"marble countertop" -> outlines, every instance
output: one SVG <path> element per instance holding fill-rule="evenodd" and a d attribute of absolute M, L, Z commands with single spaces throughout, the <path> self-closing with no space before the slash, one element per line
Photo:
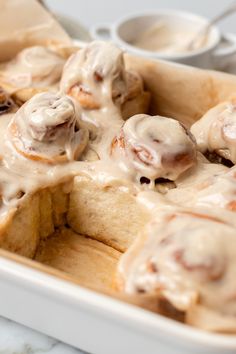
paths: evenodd
<path fill-rule="evenodd" d="M 41 353 L 48 354 L 86 354 L 81 351 L 69 346 L 62 343 L 54 339 L 48 337 L 40 333 L 34 331 L 26 327 L 4 318 L 0 317 L 0 354 L 37 354 Z"/>

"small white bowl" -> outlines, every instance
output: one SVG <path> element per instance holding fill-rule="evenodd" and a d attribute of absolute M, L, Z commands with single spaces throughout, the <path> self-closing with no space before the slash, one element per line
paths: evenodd
<path fill-rule="evenodd" d="M 205 68 L 222 68 L 227 65 L 229 60 L 236 51 L 236 36 L 230 34 L 222 36 L 219 30 L 216 26 L 212 26 L 209 32 L 207 44 L 202 48 L 190 52 L 178 53 L 166 53 L 158 51 L 150 51 L 139 48 L 131 44 L 145 31 L 160 21 L 171 26 L 174 30 L 178 28 L 184 28 L 188 31 L 197 32 L 203 25 L 208 23 L 208 20 L 200 16 L 183 11 L 171 10 L 158 10 L 139 14 L 135 14 L 124 17 L 113 24 L 103 24 L 92 27 L 90 32 L 93 39 L 110 39 L 125 50 L 133 54 L 154 59 L 163 59 L 173 61 L 184 64 Z M 223 38 L 228 44 L 221 47 L 221 43 Z"/>

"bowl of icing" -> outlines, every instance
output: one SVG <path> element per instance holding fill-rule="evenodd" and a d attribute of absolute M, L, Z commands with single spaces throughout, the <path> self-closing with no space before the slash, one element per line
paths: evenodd
<path fill-rule="evenodd" d="M 236 53 L 236 37 L 229 35 L 222 35 L 217 26 L 211 26 L 207 32 L 208 33 L 195 43 L 194 48 L 189 49 L 188 45 L 200 30 L 210 22 L 205 18 L 188 12 L 175 10 L 159 10 L 157 11 L 144 12 L 140 14 L 134 14 L 124 17 L 112 24 L 98 24 L 91 29 L 91 34 L 93 38 L 100 39 L 109 39 L 113 41 L 123 49 L 133 54 L 154 59 L 161 59 L 173 61 L 184 64 L 205 68 L 213 68 L 217 66 L 223 66 L 230 57 Z M 227 46 L 222 47 L 221 43 L 223 39 L 227 41 Z"/>

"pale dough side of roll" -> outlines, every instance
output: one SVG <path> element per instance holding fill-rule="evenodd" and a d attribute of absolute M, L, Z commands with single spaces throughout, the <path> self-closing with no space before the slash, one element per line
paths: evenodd
<path fill-rule="evenodd" d="M 66 214 L 68 207 L 69 193 L 64 192 L 62 183 L 56 187 L 51 189 L 47 188 L 41 190 L 32 195 L 24 196 L 17 208 L 8 211 L 6 218 L 1 220 L 0 227 L 0 247 L 6 250 L 31 258 L 34 256 L 39 243 L 40 239 L 45 239 L 54 232 L 55 228 L 65 224 L 66 220 Z"/>
<path fill-rule="evenodd" d="M 6 219 L 1 221 L 0 230 L 0 247 L 6 250 L 31 258 L 35 253 L 36 249 L 38 245 L 39 239 L 40 218 L 39 209 L 40 202 L 39 193 L 31 196 L 26 196 L 22 202 L 21 206 L 18 209 L 9 211 Z"/>
<path fill-rule="evenodd" d="M 87 177 L 75 177 L 74 184 L 70 197 L 68 216 L 68 223 L 74 231 L 84 234 L 103 242 L 108 245 L 120 251 L 125 251 L 131 245 L 139 231 L 146 223 L 149 219 L 149 215 L 145 208 L 140 205 L 135 197 L 131 192 L 124 190 L 118 186 L 107 186 L 98 183 Z"/>

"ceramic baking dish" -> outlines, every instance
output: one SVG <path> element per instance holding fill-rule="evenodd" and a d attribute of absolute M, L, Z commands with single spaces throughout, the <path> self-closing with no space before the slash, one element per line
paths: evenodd
<path fill-rule="evenodd" d="M 86 351 L 96 354 L 138 354 L 151 353 L 172 354 L 187 354 L 202 353 L 223 354 L 236 353 L 236 337 L 207 333 L 182 324 L 100 293 L 81 287 L 75 277 L 50 267 L 0 249 L 0 315 L 7 317 Z M 177 118 L 188 126 L 214 105 L 232 95 L 236 90 L 236 77 L 221 73 L 206 71 L 160 61 L 152 61 L 126 56 L 126 65 L 140 72 L 144 79 L 147 88 L 152 94 L 151 112 Z"/>

